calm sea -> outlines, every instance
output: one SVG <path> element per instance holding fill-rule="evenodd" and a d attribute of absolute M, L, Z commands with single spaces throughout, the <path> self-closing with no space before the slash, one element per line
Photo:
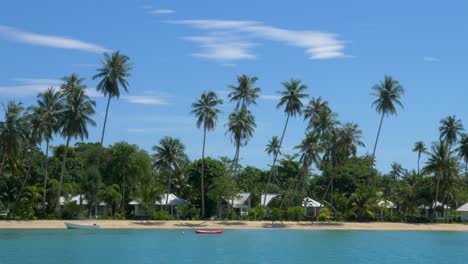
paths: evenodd
<path fill-rule="evenodd" d="M 190 230 L 59 230 L 0 230 L 0 264 L 35 263 L 79 264 L 110 263 L 114 264 L 127 263 L 316 263 L 322 264 L 331 263 L 427 263 L 468 263 L 468 232 L 356 231 L 303 231 L 281 230 L 227 230 L 223 235 L 196 235 Z"/>

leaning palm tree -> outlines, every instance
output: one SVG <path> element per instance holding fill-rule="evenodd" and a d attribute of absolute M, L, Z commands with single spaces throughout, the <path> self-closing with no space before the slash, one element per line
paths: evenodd
<path fill-rule="evenodd" d="M 94 126 L 97 124 L 90 118 L 95 112 L 94 107 L 97 104 L 86 95 L 84 86 L 79 82 L 74 84 L 66 83 L 62 86 L 62 91 L 68 89 L 65 94 L 67 94 L 64 109 L 61 115 L 60 125 L 61 129 L 61 134 L 66 140 L 65 149 L 61 164 L 61 170 L 57 196 L 57 201 L 56 210 L 58 216 L 60 213 L 60 198 L 66 166 L 66 163 L 69 145 L 72 138 L 83 140 L 83 139 L 88 137 L 88 124 Z"/>
<path fill-rule="evenodd" d="M 453 155 L 453 152 L 450 148 L 448 142 L 440 140 L 440 141 L 433 144 L 430 151 L 428 159 L 425 163 L 426 165 L 423 169 L 423 173 L 432 173 L 436 178 L 436 184 L 434 204 L 435 206 L 439 200 L 440 185 L 443 180 L 448 178 L 456 173 L 458 169 L 458 164 L 456 159 Z M 435 221 L 435 215 L 433 220 Z"/>
<path fill-rule="evenodd" d="M 240 147 L 247 145 L 249 140 L 252 138 L 254 130 L 256 126 L 255 119 L 249 110 L 245 106 L 240 109 L 236 109 L 234 112 L 229 115 L 229 121 L 224 125 L 228 127 L 228 131 L 226 133 L 231 133 L 231 140 L 234 144 L 236 149 L 232 164 L 231 170 L 237 167 L 239 160 L 240 151 Z M 238 169 L 234 169 L 234 177 L 236 174 Z"/>
<path fill-rule="evenodd" d="M 167 211 L 168 202 L 168 198 L 171 192 L 172 174 L 178 169 L 182 168 L 186 164 L 188 159 L 185 153 L 185 147 L 183 143 L 178 139 L 170 137 L 165 137 L 160 140 L 159 145 L 153 146 L 153 150 L 155 153 L 153 156 L 154 164 L 156 168 L 167 173 L 168 179 L 167 191 L 165 204 L 165 208 Z"/>
<path fill-rule="evenodd" d="M 3 151 L 0 166 L 0 175 L 1 175 L 5 167 L 8 159 L 12 165 L 13 162 L 18 156 L 23 147 L 28 144 L 28 138 L 29 134 L 28 125 L 28 118 L 25 113 L 25 109 L 21 103 L 17 103 L 10 101 L 5 105 L 3 105 L 5 114 L 4 121 L 0 121 L 0 150 Z M 10 168 L 11 170 L 14 168 Z"/>
<path fill-rule="evenodd" d="M 99 91 L 107 98 L 107 102 L 105 115 L 103 127 L 101 136 L 99 153 L 98 151 L 97 164 L 99 165 L 100 161 L 100 157 L 102 153 L 102 149 L 110 102 L 113 97 L 118 99 L 120 96 L 120 89 L 122 89 L 126 92 L 128 92 L 128 82 L 126 78 L 130 76 L 130 72 L 132 68 L 129 62 L 129 57 L 117 51 L 111 54 L 104 53 L 104 58 L 102 61 L 102 68 L 97 69 L 98 73 L 92 77 L 94 79 L 101 78 L 96 88 Z"/>
<path fill-rule="evenodd" d="M 237 77 L 238 86 L 232 85 L 227 86 L 234 91 L 228 94 L 228 98 L 230 99 L 230 102 L 236 102 L 236 109 L 246 107 L 251 104 L 256 104 L 256 100 L 259 96 L 261 89 L 255 86 L 255 82 L 259 79 L 256 77 L 250 77 L 246 75 L 241 75 Z"/>
<path fill-rule="evenodd" d="M 417 172 L 419 176 L 420 174 L 420 161 L 422 154 L 427 152 L 427 149 L 423 141 L 417 141 L 414 145 L 413 149 L 412 150 L 413 152 L 417 152 L 418 153 L 417 166 Z"/>
<path fill-rule="evenodd" d="M 317 167 L 320 166 L 321 157 L 320 156 L 323 149 L 320 143 L 320 139 L 318 134 L 314 132 L 307 132 L 305 137 L 300 144 L 294 147 L 295 150 L 298 150 L 300 157 L 299 161 L 302 163 L 301 173 L 298 173 L 302 180 L 298 182 L 303 182 L 304 179 L 309 175 L 310 171 L 309 171 L 312 164 L 315 164 Z"/>
<path fill-rule="evenodd" d="M 334 127 L 339 123 L 337 120 L 337 114 L 332 111 L 328 104 L 328 101 L 322 101 L 321 97 L 316 98 L 312 98 L 308 105 L 306 107 L 304 111 L 304 120 L 308 120 L 308 125 L 307 129 L 312 130 L 318 134 L 322 138 L 323 138 L 332 131 Z"/>
<path fill-rule="evenodd" d="M 458 154 L 461 159 L 465 162 L 465 176 L 468 176 L 468 134 L 463 134 L 460 139 L 459 141 Z"/>
<path fill-rule="evenodd" d="M 441 120 L 439 129 L 440 133 L 440 139 L 446 141 L 450 147 L 457 142 L 458 138 L 462 135 L 464 130 L 462 122 L 459 118 L 458 120 L 454 114 L 453 116 L 449 116 L 444 119 Z"/>
<path fill-rule="evenodd" d="M 384 117 L 390 115 L 397 115 L 397 106 L 403 108 L 403 104 L 401 102 L 401 97 L 404 93 L 404 89 L 402 85 L 396 80 L 389 76 L 385 76 L 384 80 L 372 87 L 374 91 L 373 95 L 377 98 L 372 104 L 372 105 L 381 116 L 381 118 L 372 154 L 372 160 L 376 159 L 375 158 L 375 154 L 381 130 L 383 122 Z M 371 162 L 370 167 L 370 171 L 372 171 L 373 166 Z"/>
<path fill-rule="evenodd" d="M 273 157 L 273 163 L 274 164 L 278 156 L 281 155 L 281 150 L 280 141 L 278 137 L 277 136 L 273 136 L 266 146 L 265 150 L 268 155 Z M 265 194 L 267 193 L 267 189 L 270 183 L 271 179 L 272 171 L 276 169 L 273 164 L 272 166 L 267 182 L 267 184 L 265 187 Z M 263 203 L 264 205 L 266 202 L 266 194 Z"/>
<path fill-rule="evenodd" d="M 37 102 L 41 114 L 38 120 L 37 126 L 34 130 L 34 124 L 33 127 L 33 132 L 35 129 L 37 135 L 41 135 L 46 144 L 46 152 L 44 166 L 43 189 L 44 192 L 42 196 L 43 200 L 43 208 L 45 208 L 47 199 L 46 197 L 47 191 L 48 169 L 48 163 L 49 149 L 50 141 L 52 140 L 53 134 L 59 132 L 59 120 L 61 113 L 63 109 L 63 98 L 60 92 L 56 91 L 52 88 L 48 88 L 47 90 L 39 94 Z"/>
<path fill-rule="evenodd" d="M 345 123 L 339 128 L 340 138 L 343 148 L 344 153 L 346 157 L 350 156 L 354 156 L 355 158 L 357 151 L 357 147 L 365 147 L 365 145 L 361 140 L 363 132 L 359 127 L 358 124 L 352 123 L 353 122 L 349 122 Z"/>
<path fill-rule="evenodd" d="M 207 93 L 205 91 L 197 101 L 192 104 L 192 109 L 191 113 L 197 117 L 197 128 L 201 128 L 203 125 L 203 138 L 201 170 L 201 191 L 202 211 L 201 213 L 202 219 L 205 215 L 205 206 L 204 183 L 204 167 L 205 151 L 206 137 L 207 131 L 214 130 L 217 124 L 218 120 L 218 115 L 222 111 L 217 107 L 223 103 L 223 101 L 217 97 L 216 93 L 211 91 Z"/>

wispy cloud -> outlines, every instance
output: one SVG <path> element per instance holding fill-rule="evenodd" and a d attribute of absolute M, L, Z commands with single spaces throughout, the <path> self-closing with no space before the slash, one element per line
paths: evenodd
<path fill-rule="evenodd" d="M 4 26 L 0 25 L 0 37 L 5 39 L 21 43 L 24 43 L 33 45 L 51 47 L 55 48 L 70 49 L 96 53 L 110 52 L 110 50 L 101 46 L 91 43 L 69 38 L 58 36 L 45 35 L 23 31 L 12 27 Z"/>
<path fill-rule="evenodd" d="M 148 13 L 152 14 L 172 14 L 176 12 L 175 10 L 169 9 L 156 9 L 158 10 L 153 10 Z"/>
<path fill-rule="evenodd" d="M 303 48 L 310 59 L 330 59 L 347 57 L 344 53 L 345 46 L 343 41 L 339 40 L 336 34 L 318 31 L 304 30 L 290 30 L 266 25 L 260 22 L 254 21 L 218 20 L 180 20 L 176 21 L 167 21 L 170 23 L 186 25 L 209 32 L 207 36 L 187 37 L 185 39 L 199 43 L 202 49 L 202 53 L 193 54 L 205 58 L 219 60 L 230 60 L 251 59 L 256 57 L 251 50 L 255 44 L 252 40 L 267 40 L 282 43 L 289 46 Z"/>
<path fill-rule="evenodd" d="M 166 101 L 162 98 L 154 96 L 138 96 L 135 95 L 131 96 L 123 96 L 122 98 L 127 101 L 131 103 L 147 105 L 168 105 L 168 102 Z"/>
<path fill-rule="evenodd" d="M 11 97 L 22 97 L 37 96 L 37 94 L 42 92 L 46 90 L 47 88 L 52 87 L 58 88 L 62 82 L 61 80 L 52 79 L 36 78 L 14 78 L 13 80 L 17 83 L 13 85 L 8 85 L 0 86 L 0 96 Z M 89 96 L 94 97 L 99 97 L 103 95 L 93 89 L 88 88 L 86 92 Z"/>
<path fill-rule="evenodd" d="M 438 62 L 441 60 L 435 57 L 426 56 L 422 58 L 424 59 L 422 60 L 429 62 Z"/>

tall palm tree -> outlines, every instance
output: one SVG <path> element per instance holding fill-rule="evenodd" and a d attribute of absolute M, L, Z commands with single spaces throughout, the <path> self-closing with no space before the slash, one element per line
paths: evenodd
<path fill-rule="evenodd" d="M 55 91 L 52 87 L 39 94 L 37 102 L 40 113 L 38 117 L 36 128 L 33 124 L 33 130 L 36 131 L 36 135 L 41 134 L 42 138 L 46 143 L 46 149 L 44 165 L 43 190 L 44 192 L 42 196 L 43 200 L 43 208 L 45 208 L 47 199 L 46 197 L 47 191 L 48 169 L 49 146 L 53 136 L 53 134 L 59 132 L 59 121 L 63 108 L 63 98 L 61 92 Z"/>
<path fill-rule="evenodd" d="M 313 132 L 306 133 L 306 137 L 302 140 L 300 144 L 294 147 L 294 149 L 298 150 L 300 155 L 300 161 L 305 169 L 309 169 L 310 166 L 315 163 L 318 167 L 321 159 L 320 155 L 323 150 L 323 146 L 320 143 L 320 139 L 317 133 Z"/>
<path fill-rule="evenodd" d="M 397 106 L 403 108 L 403 104 L 401 102 L 401 97 L 404 93 L 404 89 L 402 85 L 396 80 L 391 77 L 386 75 L 383 81 L 373 86 L 374 93 L 373 94 L 376 98 L 372 105 L 381 116 L 381 118 L 372 154 L 372 161 L 375 160 L 375 154 L 381 130 L 383 122 L 384 117 L 390 115 L 397 115 Z M 371 162 L 370 167 L 370 171 L 372 171 L 373 166 Z"/>
<path fill-rule="evenodd" d="M 90 118 L 95 112 L 94 108 L 96 103 L 87 96 L 85 92 L 85 87 L 82 83 L 83 79 L 73 77 L 73 76 L 63 78 L 66 82 L 61 87 L 63 93 L 66 94 L 66 101 L 60 122 L 61 134 L 66 140 L 65 150 L 61 164 L 61 169 L 60 178 L 57 195 L 57 200 L 56 211 L 58 216 L 60 213 L 60 197 L 62 188 L 66 162 L 70 140 L 74 138 L 82 140 L 88 137 L 88 124 L 95 127 L 96 123 Z"/>
<path fill-rule="evenodd" d="M 127 79 L 130 75 L 132 68 L 129 62 L 129 57 L 117 51 L 111 54 L 104 53 L 104 58 L 102 61 L 102 68 L 97 69 L 98 73 L 92 77 L 94 79 L 101 78 L 96 88 L 99 91 L 107 98 L 107 102 L 105 115 L 103 127 L 101 137 L 100 144 L 100 148 L 97 159 L 97 164 L 99 165 L 102 152 L 102 148 L 104 137 L 108 114 L 109 107 L 111 99 L 114 97 L 118 99 L 120 96 L 120 89 L 122 89 L 126 92 L 128 92 L 128 83 Z"/>
<path fill-rule="evenodd" d="M 308 125 L 307 129 L 317 132 L 320 137 L 324 137 L 328 133 L 339 123 L 337 120 L 337 114 L 332 111 L 328 104 L 328 101 L 322 101 L 321 97 L 316 98 L 312 98 L 308 105 L 306 107 L 304 111 L 304 120 L 308 120 Z"/>
<path fill-rule="evenodd" d="M 204 92 L 199 99 L 197 99 L 195 103 L 192 104 L 192 109 L 191 113 L 197 117 L 197 128 L 203 127 L 203 138 L 201 170 L 201 191 L 202 211 L 201 213 L 202 219 L 205 215 L 205 206 L 204 183 L 204 165 L 205 153 L 206 137 L 207 131 L 214 130 L 217 124 L 218 120 L 218 115 L 222 111 L 217 107 L 223 103 L 223 100 L 220 99 L 219 100 L 215 92 L 210 91 L 209 93 Z"/>
<path fill-rule="evenodd" d="M 465 176 L 468 176 L 468 134 L 463 134 L 460 139 L 459 141 L 458 154 L 461 159 L 465 162 Z"/>
<path fill-rule="evenodd" d="M 238 163 L 239 161 L 240 147 L 247 145 L 249 140 L 252 138 L 254 130 L 256 126 L 255 119 L 249 110 L 245 106 L 240 109 L 237 109 L 232 113 L 229 116 L 228 122 L 224 125 L 228 127 L 228 131 L 226 133 L 231 133 L 231 140 L 234 144 L 236 149 L 232 164 L 232 168 L 237 168 Z M 234 169 L 234 177 L 236 174 L 238 169 Z"/>
<path fill-rule="evenodd" d="M 438 204 L 437 203 L 439 199 L 440 185 L 443 180 L 448 178 L 457 171 L 458 167 L 457 161 L 455 157 L 453 156 L 453 152 L 450 148 L 448 142 L 440 140 L 440 141 L 432 144 L 428 159 L 425 163 L 427 165 L 423 168 L 423 172 L 432 173 L 436 178 L 436 186 L 434 204 Z M 435 221 L 435 215 L 433 220 Z"/>
<path fill-rule="evenodd" d="M 277 136 L 273 136 L 268 142 L 268 143 L 266 146 L 265 150 L 269 156 L 273 156 L 274 157 L 280 155 L 281 155 L 281 150 L 280 141 L 278 137 Z"/>
<path fill-rule="evenodd" d="M 170 137 L 165 137 L 160 140 L 159 145 L 154 146 L 153 149 L 155 152 L 153 156 L 154 162 L 155 167 L 162 171 L 166 172 L 168 176 L 168 182 L 166 198 L 165 204 L 165 208 L 167 211 L 168 199 L 171 192 L 172 175 L 176 169 L 181 169 L 188 159 L 185 153 L 185 147 L 183 143 L 178 139 Z"/>
<path fill-rule="evenodd" d="M 343 148 L 344 153 L 346 157 L 352 156 L 356 156 L 357 151 L 357 147 L 365 147 L 365 145 L 361 140 L 363 134 L 363 130 L 359 129 L 359 125 L 351 122 L 347 122 L 342 125 L 339 129 L 340 134 L 340 138 Z"/>
<path fill-rule="evenodd" d="M 459 118 L 458 120 L 454 114 L 453 116 L 449 116 L 444 119 L 441 120 L 439 129 L 440 133 L 440 139 L 446 141 L 450 147 L 457 142 L 458 138 L 462 135 L 464 130 L 462 122 Z"/>
<path fill-rule="evenodd" d="M 419 176 L 420 174 L 420 161 L 422 154 L 427 152 L 427 149 L 423 141 L 417 141 L 414 145 L 414 146 L 412 150 L 413 152 L 417 152 L 418 153 L 417 168 L 417 172 Z"/>
<path fill-rule="evenodd" d="M 12 165 L 14 160 L 17 157 L 24 146 L 28 144 L 28 140 L 29 132 L 27 122 L 28 117 L 25 113 L 25 109 L 21 103 L 16 103 L 13 101 L 8 101 L 7 105 L 3 105 L 5 114 L 4 121 L 0 121 L 0 150 L 3 151 L 0 166 L 0 176 L 5 168 L 5 166 L 8 159 Z"/>
<path fill-rule="evenodd" d="M 228 98 L 230 99 L 230 102 L 236 102 L 236 109 L 237 109 L 249 106 L 251 104 L 256 104 L 256 100 L 259 96 L 261 89 L 255 86 L 255 84 L 258 79 L 257 77 L 250 77 L 246 75 L 241 75 L 237 77 L 238 86 L 232 85 L 227 86 L 234 91 L 228 94 Z"/>
<path fill-rule="evenodd" d="M 398 162 L 393 162 L 391 165 L 391 171 L 389 173 L 391 177 L 392 177 L 394 181 L 396 181 L 402 177 L 405 171 L 401 164 L 397 163 Z"/>
<path fill-rule="evenodd" d="M 76 73 L 72 73 L 71 75 L 62 77 L 61 79 L 63 82 L 61 86 L 60 87 L 60 91 L 65 98 L 66 98 L 73 94 L 75 90 L 80 89 L 85 90 L 87 86 L 83 84 L 83 83 L 85 79 L 84 78 L 80 78 L 78 74 Z"/>

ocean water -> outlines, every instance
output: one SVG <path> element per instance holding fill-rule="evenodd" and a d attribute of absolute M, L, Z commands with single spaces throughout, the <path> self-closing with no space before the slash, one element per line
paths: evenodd
<path fill-rule="evenodd" d="M 438 263 L 468 263 L 468 232 L 364 231 L 324 231 L 274 230 L 227 230 L 221 235 L 197 235 L 191 230 L 15 230 L 0 230 L 0 264 L 55 263 L 65 264 L 142 263 L 316 263 L 322 264 L 333 263 L 421 263 L 427 264 Z"/>

